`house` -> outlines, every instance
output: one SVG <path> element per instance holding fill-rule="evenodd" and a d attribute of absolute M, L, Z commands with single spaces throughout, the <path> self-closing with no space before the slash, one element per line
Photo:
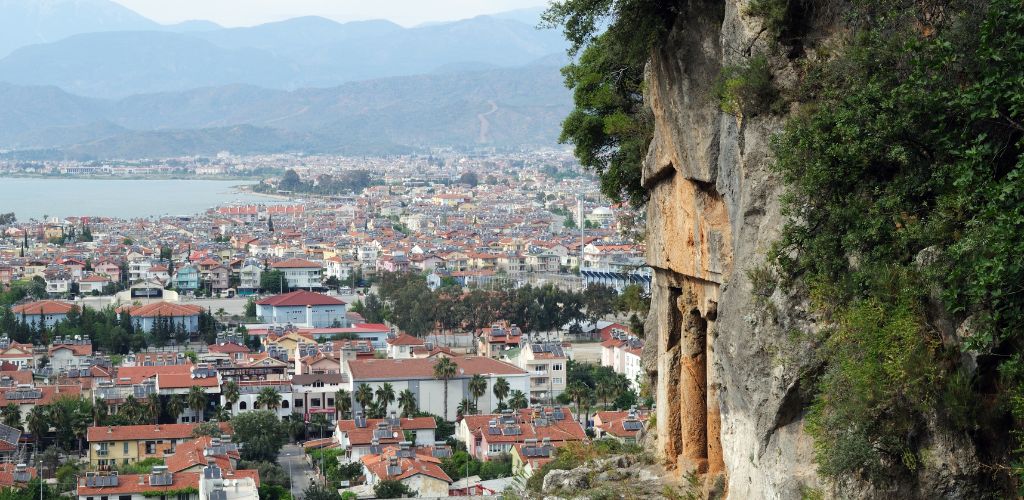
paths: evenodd
<path fill-rule="evenodd" d="M 347 453 L 340 460 L 350 462 L 357 462 L 363 457 L 379 451 L 381 446 L 394 445 L 407 439 L 417 446 L 435 446 L 436 422 L 432 417 L 399 418 L 393 411 L 388 418 L 376 419 L 369 419 L 364 416 L 362 411 L 356 411 L 352 420 L 338 420 L 332 440 Z"/>
<path fill-rule="evenodd" d="M 12 311 L 21 322 L 36 327 L 41 321 L 46 328 L 51 328 L 57 323 L 64 320 L 69 312 L 76 306 L 68 302 L 49 300 L 44 300 L 17 305 L 13 307 Z"/>
<path fill-rule="evenodd" d="M 598 411 L 594 417 L 594 430 L 596 438 L 612 438 L 632 445 L 638 442 L 644 431 L 645 424 L 651 413 L 647 410 L 639 410 L 634 407 L 627 411 Z"/>
<path fill-rule="evenodd" d="M 259 409 L 267 409 L 256 404 L 261 392 L 268 388 L 278 393 L 280 397 L 280 404 L 274 411 L 279 418 L 290 417 L 293 413 L 293 399 L 291 382 L 287 380 L 237 380 L 240 392 L 239 400 L 233 405 L 227 405 L 221 393 L 220 403 L 229 409 L 233 415 Z"/>
<path fill-rule="evenodd" d="M 256 470 L 225 471 L 214 465 L 205 467 L 201 472 L 185 472 L 171 473 L 166 466 L 154 466 L 150 474 L 118 474 L 110 472 L 86 472 L 84 476 L 78 478 L 76 495 L 78 500 L 101 500 L 105 499 L 130 500 L 172 499 L 177 500 L 258 500 L 259 476 Z"/>
<path fill-rule="evenodd" d="M 202 280 L 209 285 L 211 291 L 218 292 L 226 290 L 230 287 L 229 280 L 230 272 L 229 268 L 223 265 L 216 265 L 202 272 L 201 275 Z"/>
<path fill-rule="evenodd" d="M 239 295 L 252 295 L 257 293 L 261 286 L 262 268 L 254 263 L 247 263 L 239 270 L 239 286 L 237 291 Z"/>
<path fill-rule="evenodd" d="M 244 360 L 251 351 L 249 347 L 233 341 L 227 341 L 207 346 L 210 353 L 224 354 L 231 362 L 240 362 Z"/>
<path fill-rule="evenodd" d="M 200 282 L 200 274 L 198 269 L 190 264 L 178 269 L 174 276 L 174 287 L 179 291 L 185 292 L 199 290 Z"/>
<path fill-rule="evenodd" d="M 90 366 L 89 359 L 93 354 L 91 339 L 72 338 L 54 338 L 48 350 L 49 364 L 55 372 L 65 372 L 71 369 L 76 369 Z"/>
<path fill-rule="evenodd" d="M 17 386 L 0 388 L 0 407 L 4 407 L 10 404 L 14 404 L 18 407 L 22 417 L 22 421 L 25 422 L 31 410 L 37 406 L 49 406 L 55 399 L 66 396 L 77 397 L 82 393 L 82 387 L 78 385 L 47 385 L 33 386 L 29 384 L 18 384 Z"/>
<path fill-rule="evenodd" d="M 152 331 L 159 321 L 164 321 L 172 330 L 182 326 L 186 332 L 192 334 L 199 331 L 199 316 L 202 311 L 201 306 L 166 302 L 155 302 L 147 305 L 135 307 L 126 307 L 119 309 L 128 311 L 136 328 L 148 332 Z"/>
<path fill-rule="evenodd" d="M 34 366 L 33 345 L 20 343 L 11 341 L 8 337 L 0 337 L 0 362 L 7 363 L 16 366 L 18 370 L 33 368 Z"/>
<path fill-rule="evenodd" d="M 629 382 L 631 387 L 634 391 L 639 392 L 643 372 L 641 364 L 641 352 L 644 344 L 642 340 L 626 332 L 617 329 L 611 331 L 611 337 L 601 343 L 602 354 L 601 361 L 602 366 L 607 366 L 617 373 L 623 374 Z"/>
<path fill-rule="evenodd" d="M 275 270 L 282 271 L 288 288 L 293 289 L 318 289 L 322 288 L 322 274 L 323 270 L 321 265 L 304 259 L 293 258 L 273 263 L 270 266 Z"/>
<path fill-rule="evenodd" d="M 79 282 L 80 292 L 83 294 L 101 294 L 107 286 L 113 282 L 107 275 L 95 273 L 83 278 Z"/>
<path fill-rule="evenodd" d="M 291 380 L 292 385 L 293 413 L 303 413 L 306 420 L 310 419 L 312 415 L 318 413 L 325 414 L 330 422 L 335 420 L 335 395 L 348 381 L 347 375 L 339 373 L 313 373 L 315 374 L 294 375 Z"/>
<path fill-rule="evenodd" d="M 208 436 L 203 436 L 183 442 L 176 447 L 174 454 L 166 458 L 166 466 L 169 472 L 173 473 L 182 472 L 200 472 L 211 462 L 223 471 L 235 470 L 240 459 L 239 446 L 231 441 L 231 436 L 216 437 Z"/>
<path fill-rule="evenodd" d="M 511 452 L 516 444 L 526 444 L 529 438 L 535 443 L 578 442 L 586 441 L 587 437 L 583 428 L 568 408 L 558 407 L 537 407 L 523 409 L 517 412 L 508 410 L 500 414 L 468 415 L 457 426 L 456 437 L 466 443 L 468 453 L 485 462 Z"/>
<path fill-rule="evenodd" d="M 418 346 L 424 346 L 426 342 L 423 339 L 412 336 L 403 332 L 396 336 L 387 338 L 387 357 L 393 359 L 403 359 L 413 357 L 413 349 Z"/>
<path fill-rule="evenodd" d="M 340 299 L 317 293 L 304 290 L 299 290 L 288 293 L 265 298 L 256 302 L 257 308 L 257 316 L 263 318 L 263 321 L 279 324 L 301 324 L 313 328 L 319 328 L 335 326 L 342 327 L 348 326 L 348 320 L 346 314 L 346 303 Z"/>
<path fill-rule="evenodd" d="M 508 363 L 481 356 L 457 356 L 449 358 L 456 364 L 457 374 L 447 381 L 447 409 L 444 398 L 445 382 L 434 378 L 434 367 L 440 356 L 428 358 L 394 359 L 347 359 L 342 362 L 343 373 L 348 373 L 350 377 L 346 390 L 353 394 L 360 385 L 366 384 L 373 390 L 385 383 L 390 383 L 397 395 L 408 388 L 415 396 L 419 410 L 454 419 L 459 402 L 463 399 L 473 399 L 468 389 L 468 383 L 473 375 L 482 375 L 487 383 L 485 392 L 479 399 L 478 404 L 481 411 L 490 412 L 497 408 L 498 400 L 493 394 L 493 385 L 500 378 L 504 378 L 512 389 L 529 393 L 529 375 L 526 371 Z M 396 401 L 387 410 L 398 410 Z M 356 403 L 352 408 L 360 410 Z"/>
<path fill-rule="evenodd" d="M 163 458 L 174 454 L 177 446 L 193 439 L 192 433 L 198 424 L 191 423 L 171 424 L 118 426 L 91 426 L 87 430 L 89 461 L 91 465 L 98 467 L 130 464 L 150 458 Z M 230 430 L 229 424 L 222 422 L 221 426 L 224 431 Z"/>
<path fill-rule="evenodd" d="M 4 462 L 0 464 L 0 489 L 9 488 L 22 489 L 26 487 L 31 480 L 37 477 L 37 471 L 35 467 L 29 467 L 25 464 L 17 464 L 13 462 Z"/>
<path fill-rule="evenodd" d="M 0 424 L 0 458 L 9 461 L 14 458 L 18 450 L 19 443 L 22 433 L 21 429 L 8 426 L 4 424 Z M 5 486 L 5 474 L 9 474 L 14 471 L 0 468 L 0 487 Z M 8 487 L 12 484 L 6 484 Z"/>
<path fill-rule="evenodd" d="M 395 446 L 389 446 L 382 449 L 380 453 L 361 457 L 367 486 L 371 487 L 384 480 L 391 480 L 398 481 L 417 493 L 418 497 L 447 497 L 452 480 L 440 467 L 441 460 L 431 455 L 419 453 L 409 442 L 402 442 Z"/>
<path fill-rule="evenodd" d="M 522 330 L 516 325 L 510 325 L 505 322 L 500 322 L 493 325 L 489 328 L 483 328 L 478 338 L 478 352 L 482 355 L 488 356 L 494 358 L 499 358 L 507 350 L 520 347 L 522 340 Z"/>
<path fill-rule="evenodd" d="M 522 443 L 518 443 L 514 445 L 511 453 L 512 459 L 512 472 L 514 476 L 525 478 L 529 478 L 531 476 L 544 465 L 553 459 L 559 447 L 563 446 L 566 443 L 562 441 L 553 442 L 549 439 L 539 441 L 535 438 L 528 438 Z"/>
<path fill-rule="evenodd" d="M 93 264 L 94 274 L 105 275 L 111 277 L 113 281 L 120 281 L 121 277 L 121 270 L 118 264 L 109 260 L 103 260 Z"/>
<path fill-rule="evenodd" d="M 529 395 L 531 402 L 551 402 L 566 389 L 567 375 L 566 368 L 568 359 L 560 343 L 528 343 L 511 359 L 512 363 L 526 371 L 530 374 L 530 390 Z"/>

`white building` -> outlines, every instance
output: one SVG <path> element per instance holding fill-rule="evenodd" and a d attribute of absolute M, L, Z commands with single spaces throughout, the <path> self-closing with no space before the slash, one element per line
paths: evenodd
<path fill-rule="evenodd" d="M 317 289 L 322 288 L 322 274 L 323 270 L 321 265 L 317 263 L 302 259 L 294 258 L 272 263 L 271 265 L 274 270 L 282 271 L 288 287 L 292 289 Z"/>
<path fill-rule="evenodd" d="M 532 402 L 551 402 L 564 391 L 567 383 L 567 377 L 566 366 L 568 358 L 560 343 L 526 343 L 510 361 L 520 368 L 528 372 L 530 380 L 530 389 L 527 394 Z"/>
<path fill-rule="evenodd" d="M 317 293 L 304 290 L 297 291 L 265 298 L 256 302 L 257 308 L 257 316 L 269 323 L 283 324 L 304 325 L 311 328 L 348 327 L 348 320 L 346 314 L 346 303 L 340 299 Z"/>
<path fill-rule="evenodd" d="M 519 390 L 529 394 L 530 375 L 524 370 L 506 362 L 480 356 L 458 356 L 450 358 L 457 366 L 456 375 L 447 381 L 447 409 L 444 404 L 444 382 L 434 378 L 434 366 L 442 355 L 425 358 L 399 359 L 364 359 L 346 360 L 342 362 L 343 373 L 349 374 L 350 380 L 346 389 L 353 394 L 364 383 L 374 390 L 385 383 L 390 383 L 396 394 L 408 389 L 415 395 L 419 410 L 454 419 L 459 403 L 464 399 L 474 399 L 467 388 L 471 377 L 476 374 L 482 375 L 487 382 L 486 389 L 478 401 L 479 410 L 486 413 L 494 412 L 499 402 L 493 393 L 493 385 L 500 378 L 505 378 L 511 390 Z M 388 411 L 399 410 L 397 401 L 388 406 Z M 356 402 L 353 409 L 361 410 Z"/>
<path fill-rule="evenodd" d="M 617 373 L 623 374 L 628 380 L 633 390 L 639 392 L 642 369 L 640 362 L 643 344 L 642 340 L 625 332 L 614 330 L 611 338 L 601 343 L 602 353 L 601 365 L 610 367 Z"/>

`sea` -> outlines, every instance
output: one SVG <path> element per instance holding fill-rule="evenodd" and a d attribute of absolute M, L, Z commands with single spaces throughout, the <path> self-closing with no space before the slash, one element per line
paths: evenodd
<path fill-rule="evenodd" d="M 14 212 L 18 221 L 56 217 L 61 218 L 77 216 L 114 217 L 129 219 L 168 216 L 189 216 L 202 213 L 213 207 L 234 204 L 280 204 L 280 199 L 243 191 L 238 188 L 252 182 L 183 179 L 167 180 L 135 180 L 52 178 L 14 178 L 0 177 L 0 213 Z"/>

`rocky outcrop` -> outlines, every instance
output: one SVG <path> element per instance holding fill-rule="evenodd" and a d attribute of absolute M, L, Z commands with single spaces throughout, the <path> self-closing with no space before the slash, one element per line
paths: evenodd
<path fill-rule="evenodd" d="M 819 327 L 808 313 L 806 299 L 756 281 L 769 247 L 778 236 L 784 221 L 778 201 L 784 188 L 769 169 L 771 136 L 781 130 L 785 115 L 735 116 L 722 112 L 713 89 L 721 69 L 757 54 L 767 56 L 776 85 L 784 90 L 797 84 L 793 49 L 779 47 L 756 18 L 745 15 L 747 0 L 690 0 L 677 21 L 666 43 L 654 52 L 647 71 L 648 101 L 655 120 L 655 132 L 643 169 L 643 185 L 651 194 L 647 210 L 647 260 L 655 272 L 643 362 L 657 389 L 656 458 L 679 477 L 692 471 L 701 474 L 708 492 L 715 483 L 723 483 L 732 498 L 800 498 L 817 491 L 828 497 L 970 498 L 970 480 L 979 463 L 961 437 L 932 426 L 928 455 L 934 463 L 925 463 L 914 478 L 882 490 L 853 479 L 827 482 L 816 473 L 813 444 L 804 427 L 808 373 L 817 371 L 813 334 Z M 808 39 L 827 40 L 832 27 L 826 19 L 807 19 L 801 28 L 809 31 Z"/>
<path fill-rule="evenodd" d="M 791 409 L 797 370 L 787 373 L 776 368 L 769 349 L 784 330 L 763 325 L 750 315 L 753 297 L 745 272 L 763 261 L 764 252 L 782 225 L 777 204 L 779 187 L 766 168 L 768 139 L 782 121 L 777 118 L 753 117 L 740 118 L 722 113 L 714 92 L 715 82 L 722 68 L 750 55 L 762 34 L 756 21 L 741 16 L 742 2 L 691 1 L 665 45 L 654 53 L 648 69 L 648 98 L 655 120 L 655 134 L 644 167 L 643 184 L 652 193 L 648 209 L 648 262 L 656 271 L 647 330 L 657 340 L 649 342 L 644 365 L 657 380 L 657 456 L 674 470 L 704 474 L 709 484 L 727 477 L 728 491 L 737 498 L 792 498 L 802 487 L 817 486 L 810 460 L 811 449 Z"/>

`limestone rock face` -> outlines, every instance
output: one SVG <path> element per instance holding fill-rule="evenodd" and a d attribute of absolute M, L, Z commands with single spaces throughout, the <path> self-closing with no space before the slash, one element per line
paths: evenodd
<path fill-rule="evenodd" d="M 959 436 L 935 431 L 929 463 L 916 476 L 883 492 L 852 479 L 836 484 L 822 480 L 815 470 L 813 442 L 804 429 L 805 388 L 800 376 L 817 368 L 810 334 L 819 328 L 807 311 L 806 299 L 752 284 L 752 272 L 763 265 L 768 247 L 777 239 L 784 222 L 778 201 L 784 188 L 769 169 L 771 136 L 780 131 L 787 117 L 770 115 L 738 117 L 721 112 L 713 89 L 721 69 L 755 54 L 766 54 L 777 85 L 784 88 L 795 86 L 795 67 L 763 30 L 758 19 L 744 15 L 748 0 L 689 0 L 666 43 L 655 51 L 647 69 L 648 101 L 655 119 L 654 135 L 643 169 L 643 183 L 651 196 L 647 209 L 647 262 L 655 270 L 651 309 L 645 325 L 647 339 L 642 362 L 657 390 L 655 458 L 680 475 L 694 471 L 704 475 L 706 493 L 724 482 L 727 495 L 733 498 L 800 498 L 815 490 L 829 497 L 969 498 L 973 491 L 962 481 L 977 469 L 977 460 Z M 834 27 L 819 23 L 808 28 L 821 40 Z"/>

